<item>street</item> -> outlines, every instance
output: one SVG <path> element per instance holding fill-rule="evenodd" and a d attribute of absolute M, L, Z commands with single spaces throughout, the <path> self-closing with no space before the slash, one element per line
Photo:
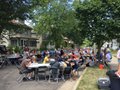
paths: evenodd
<path fill-rule="evenodd" d="M 58 83 L 54 82 L 50 82 L 49 84 L 49 82 L 44 80 L 36 81 L 28 81 L 19 83 L 18 84 L 17 79 L 19 75 L 19 72 L 15 66 L 9 65 L 11 66 L 7 66 L 1 69 L 0 70 L 0 90 L 57 90 L 64 82 L 65 81 L 61 81 Z"/>

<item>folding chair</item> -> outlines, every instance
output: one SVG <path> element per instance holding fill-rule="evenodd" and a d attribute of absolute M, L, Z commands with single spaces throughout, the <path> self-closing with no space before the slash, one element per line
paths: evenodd
<path fill-rule="evenodd" d="M 8 65 L 9 63 L 6 57 L 7 56 L 0 56 L 0 68 L 4 68 L 3 67 Z"/>
<path fill-rule="evenodd" d="M 65 79 L 70 78 L 71 80 L 72 75 L 71 74 L 72 68 L 70 67 L 66 67 L 64 70 L 64 75 Z"/>
<path fill-rule="evenodd" d="M 52 78 L 53 81 L 57 81 L 58 84 L 59 76 L 59 72 L 61 71 L 57 68 L 50 68 L 49 73 L 49 81 L 50 83 Z"/>
<path fill-rule="evenodd" d="M 47 75 L 48 67 L 46 66 L 41 66 L 43 67 L 39 67 L 37 70 L 37 74 L 36 72 L 37 76 L 36 74 L 38 80 L 40 80 L 40 75 L 42 75 L 43 74 L 45 78 L 45 81 L 47 79 Z"/>
<path fill-rule="evenodd" d="M 27 76 L 28 72 L 27 74 L 26 70 L 21 70 L 21 66 L 20 65 L 16 65 L 17 68 L 19 72 L 19 77 L 18 75 L 17 82 L 19 83 L 23 81 L 23 79 L 24 77 L 27 81 Z"/>

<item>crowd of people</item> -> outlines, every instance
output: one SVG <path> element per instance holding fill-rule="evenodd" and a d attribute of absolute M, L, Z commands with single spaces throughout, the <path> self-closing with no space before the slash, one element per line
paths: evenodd
<path fill-rule="evenodd" d="M 32 75 L 31 71 L 32 72 L 33 70 L 27 68 L 30 63 L 37 62 L 37 63 L 41 63 L 45 64 L 48 63 L 50 64 L 53 69 L 53 67 L 58 69 L 62 68 L 60 67 L 64 68 L 64 73 L 68 72 L 66 70 L 70 71 L 71 76 L 72 74 L 73 79 L 76 79 L 78 75 L 78 69 L 83 66 L 88 66 L 92 67 L 93 66 L 99 61 L 97 53 L 96 54 L 92 48 L 87 48 L 81 49 L 83 48 L 79 49 L 75 48 L 76 49 L 65 49 L 45 50 L 41 52 L 35 51 L 36 50 L 30 51 L 28 50 L 30 49 L 25 49 L 22 60 L 21 64 L 22 68 L 28 70 L 26 71 L 30 72 L 30 74 L 28 74 L 29 79 Z M 111 60 L 111 54 L 109 49 L 106 49 L 106 53 L 102 52 L 104 51 L 102 49 L 100 55 L 99 55 L 101 60 L 103 60 L 105 56 L 105 61 L 110 62 Z"/>
<path fill-rule="evenodd" d="M 27 77 L 30 79 L 31 79 L 32 75 L 34 70 L 33 69 L 29 69 L 28 67 L 30 64 L 35 62 L 36 63 L 41 63 L 45 64 L 48 63 L 50 64 L 52 68 L 56 68 L 60 69 L 61 67 L 63 68 L 65 72 L 64 73 L 68 72 L 67 71 L 67 70 L 70 71 L 70 75 L 71 74 L 73 79 L 76 79 L 78 75 L 78 69 L 84 66 L 84 67 L 88 66 L 91 67 L 96 65 L 96 63 L 102 60 L 103 61 L 107 64 L 109 62 L 111 62 L 112 56 L 112 55 L 109 48 L 101 49 L 101 51 L 102 52 L 98 53 L 93 50 L 93 48 L 81 48 L 77 49 L 79 48 L 71 49 L 62 49 L 58 48 L 60 49 L 48 50 L 41 51 L 35 50 L 31 50 L 27 47 L 25 47 L 22 55 L 18 54 L 20 53 L 14 52 L 14 53 L 17 57 L 21 57 L 20 58 L 18 58 L 18 62 L 16 63 L 21 65 L 21 69 L 24 70 L 25 70 L 29 73 Z M 117 72 L 116 72 L 117 74 L 119 73 Z"/>

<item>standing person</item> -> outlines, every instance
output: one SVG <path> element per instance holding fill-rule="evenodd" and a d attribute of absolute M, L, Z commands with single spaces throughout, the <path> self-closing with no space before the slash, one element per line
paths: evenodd
<path fill-rule="evenodd" d="M 111 62 L 111 55 L 110 51 L 107 51 L 106 54 L 106 62 Z"/>
<path fill-rule="evenodd" d="M 107 46 L 104 50 L 104 61 L 106 59 L 106 55 L 108 52 L 109 51 L 110 52 L 109 44 L 107 44 Z"/>
<path fill-rule="evenodd" d="M 118 65 L 118 69 L 115 73 L 116 75 L 120 77 L 120 47 L 117 53 Z"/>

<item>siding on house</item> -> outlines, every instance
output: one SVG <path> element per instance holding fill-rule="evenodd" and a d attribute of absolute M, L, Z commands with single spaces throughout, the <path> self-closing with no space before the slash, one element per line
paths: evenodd
<path fill-rule="evenodd" d="M 119 42 L 118 44 L 117 39 L 114 39 L 110 42 L 106 42 L 103 44 L 103 48 L 105 48 L 107 47 L 108 44 L 110 46 L 108 47 L 114 50 L 118 49 L 119 47 Z"/>

